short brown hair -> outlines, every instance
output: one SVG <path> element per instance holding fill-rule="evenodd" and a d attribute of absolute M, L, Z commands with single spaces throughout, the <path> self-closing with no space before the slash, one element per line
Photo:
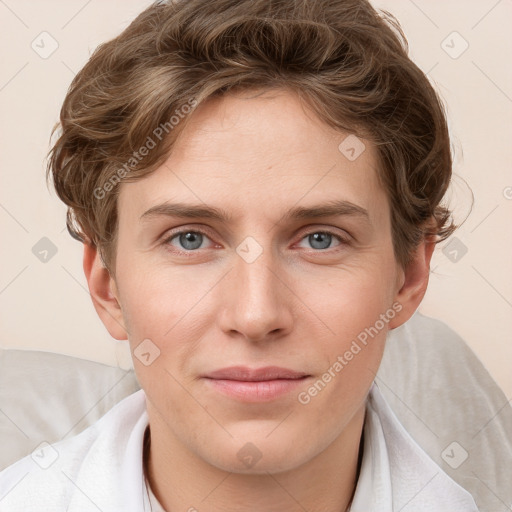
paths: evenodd
<path fill-rule="evenodd" d="M 433 237 L 438 242 L 444 240 L 456 229 L 449 210 L 440 204 L 451 180 L 452 166 L 449 135 L 442 103 L 426 76 L 408 57 L 408 44 L 397 20 L 386 11 L 377 12 L 367 0 L 179 0 L 155 3 L 145 10 L 116 38 L 99 46 L 72 82 L 62 107 L 60 118 L 60 134 L 49 155 L 47 178 L 52 174 L 58 196 L 68 205 L 67 228 L 75 238 L 98 247 L 106 267 L 114 276 L 117 223 L 117 201 L 120 180 L 134 181 L 154 171 L 168 155 L 177 136 L 188 117 L 186 107 L 235 90 L 287 88 L 300 94 L 318 116 L 330 126 L 353 133 L 374 143 L 379 155 L 379 177 L 390 201 L 394 256 L 403 268 L 410 262 L 413 251 L 425 236 Z M 156 145 L 157 128 L 166 133 Z M 151 138 L 156 147 L 149 147 Z"/>

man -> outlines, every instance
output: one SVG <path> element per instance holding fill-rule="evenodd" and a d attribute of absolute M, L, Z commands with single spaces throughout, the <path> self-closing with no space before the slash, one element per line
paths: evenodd
<path fill-rule="evenodd" d="M 74 438 L 54 444 L 60 458 L 47 471 L 36 467 L 28 456 L 0 473 L 0 510 L 49 510 L 284 511 L 477 511 L 473 498 L 431 461 L 398 422 L 374 383 L 388 332 L 410 319 L 426 292 L 433 247 L 456 229 L 441 202 L 452 175 L 449 136 L 442 107 L 426 76 L 408 59 L 398 23 L 377 13 L 366 1 L 189 0 L 150 5 L 118 38 L 101 46 L 73 81 L 61 111 L 61 133 L 52 151 L 48 167 L 59 196 L 68 206 L 68 229 L 84 243 L 84 269 L 96 311 L 113 338 L 129 341 L 141 390 L 122 401 L 93 426 Z M 361 333 L 374 329 L 370 339 Z"/>

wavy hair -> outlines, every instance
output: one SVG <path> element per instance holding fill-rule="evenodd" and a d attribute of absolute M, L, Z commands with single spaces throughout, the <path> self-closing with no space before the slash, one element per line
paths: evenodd
<path fill-rule="evenodd" d="M 117 197 L 123 180 L 134 181 L 154 171 L 167 157 L 177 136 L 186 123 L 192 108 L 211 98 L 237 90 L 287 88 L 300 94 L 322 121 L 332 127 L 353 133 L 374 143 L 379 157 L 379 178 L 390 202 L 394 255 L 402 268 L 408 264 L 417 245 L 427 236 L 438 242 L 446 239 L 456 228 L 449 209 L 440 204 L 451 180 L 452 162 L 448 129 L 442 102 L 426 76 L 408 57 L 408 43 L 397 20 L 388 12 L 375 10 L 367 0 L 179 0 L 154 3 L 140 14 L 119 36 L 99 46 L 72 82 L 61 109 L 58 138 L 48 155 L 47 180 L 52 176 L 57 195 L 67 206 L 67 229 L 77 240 L 97 246 L 105 265 L 114 276 L 117 223 Z"/>

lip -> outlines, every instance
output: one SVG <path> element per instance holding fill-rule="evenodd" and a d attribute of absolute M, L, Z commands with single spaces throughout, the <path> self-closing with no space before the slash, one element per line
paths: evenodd
<path fill-rule="evenodd" d="M 236 366 L 213 371 L 203 377 L 207 383 L 215 390 L 225 395 L 243 402 L 259 402 L 272 401 L 289 393 L 305 382 L 311 376 L 303 372 L 298 372 L 290 369 L 272 366 L 257 369 L 253 369 L 243 366 Z"/>
<path fill-rule="evenodd" d="M 306 372 L 300 372 L 286 368 L 274 366 L 270 366 L 254 369 L 252 369 L 246 366 L 233 366 L 213 371 L 203 376 L 212 379 L 232 380 L 252 382 L 259 381 L 265 381 L 281 379 L 299 379 L 308 375 Z"/>

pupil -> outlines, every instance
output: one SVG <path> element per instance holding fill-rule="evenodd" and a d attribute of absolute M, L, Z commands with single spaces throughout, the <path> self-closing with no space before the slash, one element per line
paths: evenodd
<path fill-rule="evenodd" d="M 330 235 L 326 233 L 315 233 L 311 235 L 310 236 L 311 240 L 310 241 L 311 245 L 315 248 L 320 249 L 324 249 L 329 248 L 331 235 Z"/>
<path fill-rule="evenodd" d="M 202 239 L 202 235 L 198 233 L 192 232 L 188 232 L 180 236 L 180 241 L 183 247 L 187 249 L 198 249 L 201 245 Z"/>

